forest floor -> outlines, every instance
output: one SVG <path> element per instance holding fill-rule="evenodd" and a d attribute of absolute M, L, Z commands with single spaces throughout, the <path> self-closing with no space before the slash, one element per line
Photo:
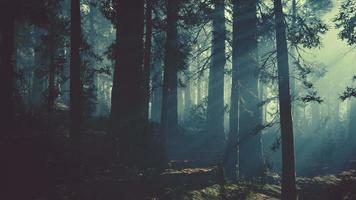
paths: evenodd
<path fill-rule="evenodd" d="M 166 195 L 164 199 L 185 200 L 234 200 L 238 199 L 245 200 L 275 200 L 280 199 L 281 190 L 280 185 L 274 184 L 265 184 L 254 182 L 247 182 L 229 183 L 222 185 L 215 182 L 208 186 L 203 186 L 197 189 L 195 184 L 182 184 L 178 187 L 175 187 L 167 191 Z M 349 170 L 336 175 L 319 176 L 310 178 L 302 177 L 298 177 L 297 184 L 299 199 L 304 200 L 352 200 L 356 199 L 356 170 Z M 208 171 L 205 176 L 210 176 Z M 191 178 L 193 179 L 194 175 L 190 174 Z"/>
<path fill-rule="evenodd" d="M 84 186 L 86 195 L 83 199 L 104 200 L 124 199 L 131 200 L 162 200 L 256 200 L 280 200 L 281 188 L 279 184 L 271 184 L 255 182 L 219 183 L 218 169 L 215 165 L 214 167 L 197 168 L 166 169 L 160 175 L 150 179 L 130 182 L 131 181 L 116 181 L 109 177 L 104 178 L 102 177 L 95 180 L 88 180 Z M 300 200 L 356 200 L 356 170 L 348 170 L 336 175 L 328 175 L 309 178 L 303 177 L 298 177 L 297 182 L 298 194 Z M 123 193 L 118 188 L 125 188 Z"/>
<path fill-rule="evenodd" d="M 185 138 L 183 143 L 172 143 L 173 149 L 182 149 L 185 153 L 175 155 L 164 170 L 154 170 L 139 174 L 133 178 L 124 180 L 117 178 L 113 171 L 112 163 L 114 155 L 113 142 L 106 132 L 95 129 L 88 129 L 83 136 L 82 152 L 83 166 L 83 181 L 81 185 L 82 196 L 79 200 L 218 200 L 273 200 L 280 199 L 280 177 L 276 174 L 269 174 L 261 180 L 249 182 L 225 183 L 221 169 L 213 163 L 207 161 L 206 157 L 217 156 L 205 142 L 200 143 L 202 138 L 197 138 L 194 145 L 188 146 L 185 142 L 192 142 L 192 138 Z M 57 128 L 53 138 L 53 142 L 50 148 L 42 137 L 22 137 L 0 142 L 1 163 L 6 163 L 0 166 L 0 171 L 4 176 L 11 198 L 2 198 L 0 192 L 0 199 L 15 200 L 27 199 L 46 200 L 50 192 L 57 197 L 50 199 L 67 200 L 73 195 L 69 188 L 73 188 L 66 174 L 70 171 L 66 162 L 69 147 L 68 136 L 68 130 L 62 125 Z M 336 174 L 311 177 L 297 177 L 297 187 L 300 200 L 356 200 L 356 168 L 351 168 Z M 198 148 L 203 150 L 200 154 L 210 154 L 205 157 L 190 152 L 198 152 Z M 46 161 L 46 153 L 49 149 L 51 153 L 50 159 Z M 24 195 L 29 196 L 36 196 L 36 198 L 23 198 Z"/>

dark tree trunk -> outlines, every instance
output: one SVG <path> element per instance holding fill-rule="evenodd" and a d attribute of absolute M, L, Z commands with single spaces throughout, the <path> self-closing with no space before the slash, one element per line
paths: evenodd
<path fill-rule="evenodd" d="M 203 82 L 202 77 L 203 79 L 202 75 L 203 77 L 204 73 L 202 73 L 198 75 L 197 83 L 196 88 L 197 86 L 197 92 L 196 90 L 197 96 L 197 104 L 203 103 L 201 102 L 203 97 L 202 96 L 202 92 Z"/>
<path fill-rule="evenodd" d="M 229 130 L 228 141 L 224 158 L 224 163 L 226 175 L 228 179 L 235 181 L 238 176 L 237 170 L 238 154 L 238 136 L 239 128 L 238 130 L 239 120 L 239 87 L 238 83 L 239 67 L 237 61 L 238 60 L 237 49 L 238 42 L 237 37 L 238 24 L 237 21 L 238 17 L 237 13 L 238 9 L 238 5 L 237 0 L 232 0 L 233 8 L 233 39 L 232 43 L 233 47 L 232 52 L 232 76 L 231 95 L 230 99 L 231 103 L 230 105 L 229 122 Z"/>
<path fill-rule="evenodd" d="M 356 127 L 356 99 L 352 98 L 350 101 L 349 118 L 348 136 L 347 138 L 350 143 L 356 148 L 356 131 L 355 133 Z"/>
<path fill-rule="evenodd" d="M 182 120 L 186 120 L 189 115 L 189 113 L 191 109 L 191 93 L 190 80 L 190 76 L 189 78 L 186 74 L 185 78 L 186 77 L 184 92 L 184 109 L 183 114 L 184 112 L 184 119 Z"/>
<path fill-rule="evenodd" d="M 261 111 L 258 105 L 260 101 L 258 94 L 258 79 L 257 75 L 258 67 L 257 40 L 257 31 L 256 0 L 244 0 L 242 1 L 238 1 L 237 16 L 237 23 L 239 28 L 237 30 L 237 46 L 233 46 L 237 49 L 237 63 L 239 70 L 239 78 L 240 96 L 241 100 L 239 112 L 240 116 L 239 121 L 239 176 L 248 179 L 262 175 L 262 146 L 261 135 L 258 128 L 261 126 Z"/>
<path fill-rule="evenodd" d="M 42 58 L 42 54 L 43 55 L 40 49 L 41 48 L 35 47 L 34 50 L 34 67 L 32 79 L 31 98 L 30 103 L 31 101 L 31 108 L 36 114 L 40 109 L 40 108 L 42 101 L 42 91 L 43 93 L 42 87 L 42 83 L 40 82 L 44 81 L 39 77 L 39 71 L 42 66 L 42 61 L 41 63 Z"/>
<path fill-rule="evenodd" d="M 160 122 L 161 118 L 162 95 L 162 71 L 161 60 L 158 56 L 158 55 L 154 57 L 153 69 L 152 84 L 152 99 L 151 116 L 151 120 L 156 122 Z"/>
<path fill-rule="evenodd" d="M 184 95 L 183 97 L 184 92 L 184 88 L 180 86 L 178 86 L 177 95 L 177 99 L 178 107 L 177 105 L 178 115 L 178 121 L 180 124 L 183 120 L 184 107 L 185 106 L 184 103 Z M 182 75 L 180 72 L 179 77 L 182 77 Z"/>
<path fill-rule="evenodd" d="M 209 73 L 208 99 L 207 112 L 207 126 L 209 134 L 220 141 L 224 140 L 224 69 L 226 60 L 225 55 L 225 47 L 226 33 L 225 20 L 224 9 L 225 7 L 224 0 L 214 0 L 214 10 L 212 14 L 213 19 L 213 33 L 212 42 L 211 59 L 211 63 Z"/>
<path fill-rule="evenodd" d="M 55 51 L 53 43 L 55 42 L 55 38 L 51 36 L 51 40 L 48 49 L 50 53 L 49 73 L 48 76 L 48 97 L 47 102 L 49 119 L 52 115 L 54 110 L 56 94 L 55 87 L 55 70 L 54 59 L 56 51 Z M 50 26 L 50 29 L 54 27 L 52 26 Z M 49 34 L 52 36 L 53 36 L 53 34 Z M 50 31 L 51 33 L 51 30 Z"/>
<path fill-rule="evenodd" d="M 82 114 L 82 101 L 83 103 L 82 94 L 81 69 L 80 53 L 81 35 L 81 27 L 80 4 L 80 0 L 71 0 L 71 33 L 70 39 L 71 43 L 70 64 L 70 126 L 71 148 L 71 159 L 70 161 L 73 181 L 75 185 L 80 184 L 81 175 L 81 159 L 80 152 L 82 129 L 81 131 Z"/>
<path fill-rule="evenodd" d="M 1 31 L 0 60 L 0 92 L 1 100 L 0 105 L 1 107 L 0 118 L 2 126 L 1 128 L 1 132 L 6 135 L 14 131 L 15 110 L 14 105 L 14 97 L 15 83 L 14 76 L 15 64 L 14 66 L 15 58 L 15 15 L 14 17 L 15 7 L 12 3 L 8 3 L 9 5 L 4 4 L 0 3 L 1 20 L 0 27 Z"/>
<path fill-rule="evenodd" d="M 296 101 L 293 101 L 294 97 L 295 99 L 298 93 L 297 88 L 298 87 L 297 82 L 295 77 L 297 73 L 297 69 L 295 61 L 293 58 L 289 57 L 289 65 L 290 71 L 289 73 L 291 78 L 290 81 L 290 88 L 292 103 L 291 101 L 292 111 L 292 116 L 293 116 L 295 120 L 293 126 L 296 127 L 302 127 L 297 125 L 300 124 L 304 124 L 303 122 L 299 123 L 301 120 L 306 119 L 301 116 L 301 108 Z M 296 0 L 292 0 L 292 13 L 291 28 L 292 30 L 297 28 L 297 23 L 296 25 L 297 19 L 297 4 Z M 291 48 L 290 49 L 290 54 L 294 57 L 296 53 L 296 44 L 292 44 Z"/>
<path fill-rule="evenodd" d="M 143 99 L 142 97 L 143 103 L 143 118 L 144 124 L 148 125 L 149 115 L 149 110 L 150 88 L 150 79 L 151 57 L 152 35 L 152 18 L 153 0 L 146 0 L 146 11 L 145 16 L 146 20 L 145 31 L 145 43 L 144 47 L 145 51 L 144 54 L 143 75 Z"/>
<path fill-rule="evenodd" d="M 112 132 L 118 143 L 118 162 L 120 166 L 126 166 L 137 167 L 143 159 L 141 157 L 142 153 L 143 135 L 142 108 L 142 101 L 140 98 L 142 95 L 142 81 L 143 47 L 144 23 L 144 0 L 138 0 L 136 1 L 128 0 L 117 1 L 117 20 L 118 24 L 116 36 L 117 44 L 117 50 L 113 84 L 112 91 L 112 104 L 111 108 Z M 126 173 L 120 169 L 120 173 Z"/>
<path fill-rule="evenodd" d="M 166 140 L 166 135 L 176 135 L 178 132 L 177 94 L 177 75 L 178 61 L 177 54 L 178 48 L 177 27 L 179 4 L 177 0 L 168 0 L 167 5 L 167 31 L 165 49 L 164 77 L 163 84 L 162 104 L 161 125 L 162 130 L 161 132 L 162 136 L 161 138 L 163 147 Z"/>
<path fill-rule="evenodd" d="M 279 97 L 280 123 L 281 128 L 282 148 L 282 200 L 293 200 L 297 199 L 296 185 L 295 158 L 294 146 L 293 125 L 291 111 L 291 99 L 290 92 L 288 54 L 286 35 L 286 27 L 284 19 L 281 0 L 274 0 L 274 4 L 276 36 L 277 53 L 278 75 Z"/>

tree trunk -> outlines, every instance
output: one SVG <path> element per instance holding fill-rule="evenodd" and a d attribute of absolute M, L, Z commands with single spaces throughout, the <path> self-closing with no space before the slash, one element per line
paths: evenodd
<path fill-rule="evenodd" d="M 80 0 L 71 0 L 71 21 L 70 46 L 71 50 L 70 57 L 70 126 L 71 148 L 71 158 L 70 162 L 72 171 L 71 177 L 79 192 L 79 185 L 81 181 L 81 159 L 80 152 L 82 129 L 81 131 L 82 114 L 82 101 L 83 103 L 82 94 L 81 69 L 80 53 L 81 37 L 81 27 L 80 4 Z"/>
<path fill-rule="evenodd" d="M 311 108 L 311 117 L 312 115 L 311 122 L 311 128 L 312 126 L 311 132 L 312 130 L 314 134 L 314 131 L 318 131 L 320 126 L 321 121 L 320 104 L 319 104 L 315 102 L 315 103 L 310 104 Z"/>
<path fill-rule="evenodd" d="M 31 103 L 31 108 L 34 112 L 38 112 L 40 108 L 41 102 L 42 89 L 41 85 L 41 81 L 39 77 L 38 76 L 38 71 L 40 67 L 39 67 L 40 53 L 38 49 L 39 48 L 35 48 L 34 53 L 34 57 L 35 57 L 33 74 L 32 79 L 31 96 L 30 105 Z"/>
<path fill-rule="evenodd" d="M 258 69 L 257 34 L 257 19 L 256 12 L 257 0 L 245 0 L 243 1 L 238 1 L 237 20 L 238 27 L 236 35 L 237 37 L 237 46 L 233 46 L 237 49 L 237 63 L 239 70 L 239 81 L 241 104 L 240 102 L 239 133 L 239 176 L 243 178 L 250 179 L 261 175 L 263 163 L 262 154 L 262 143 L 260 130 L 262 113 L 258 105 L 260 101 L 258 94 L 258 80 L 257 73 Z"/>
<path fill-rule="evenodd" d="M 40 77 L 39 72 L 43 66 L 42 60 L 43 54 L 41 51 L 42 50 L 38 47 L 34 47 L 34 62 L 32 79 L 31 96 L 30 105 L 31 103 L 31 108 L 35 113 L 39 112 L 42 101 L 42 91 L 43 93 L 42 87 L 42 83 L 43 79 L 44 78 Z M 36 42 L 35 40 L 34 43 Z"/>
<path fill-rule="evenodd" d="M 202 100 L 202 89 L 203 85 L 202 76 L 204 75 L 203 71 L 202 73 L 198 75 L 196 89 L 197 87 L 197 92 L 196 90 L 197 96 L 197 104 L 203 103 L 201 102 Z"/>
<path fill-rule="evenodd" d="M 177 58 L 178 52 L 177 23 L 178 19 L 179 5 L 178 1 L 174 0 L 168 0 L 167 5 L 167 31 L 165 49 L 164 77 L 163 84 L 162 109 L 161 121 L 162 135 L 161 140 L 163 147 L 166 140 L 166 136 L 171 135 L 176 135 L 178 132 L 177 94 L 177 82 L 178 84 L 177 75 L 178 62 Z"/>
<path fill-rule="evenodd" d="M 238 43 L 237 36 L 238 25 L 237 21 L 238 13 L 237 15 L 238 7 L 238 0 L 232 0 L 233 8 L 233 37 L 232 46 L 233 44 L 232 53 L 232 78 L 231 93 L 230 102 L 231 102 L 230 106 L 229 121 L 230 119 L 229 126 L 229 132 L 228 141 L 224 158 L 224 163 L 226 175 L 228 179 L 235 181 L 238 176 L 237 170 L 238 154 L 238 137 L 239 127 L 238 129 L 239 121 L 239 88 L 238 81 L 239 67 L 237 63 L 238 58 L 237 51 L 237 47 Z"/>
<path fill-rule="evenodd" d="M 0 103 L 1 107 L 0 118 L 2 126 L 0 131 L 5 135 L 10 135 L 14 130 L 15 111 L 14 104 L 14 92 L 15 86 L 14 73 L 15 67 L 14 63 L 15 55 L 14 57 L 15 45 L 15 18 L 14 14 L 15 10 L 13 3 L 8 3 L 10 7 L 0 4 L 1 10 L 0 28 L 1 30 L 0 61 L 0 89 L 1 101 Z M 6 13 L 4 9 L 8 9 Z"/>
<path fill-rule="evenodd" d="M 184 115 L 183 114 L 185 109 L 184 106 L 185 106 L 184 103 L 184 88 L 182 86 L 178 86 L 177 93 L 177 101 L 178 107 L 177 105 L 178 118 L 178 122 L 181 123 L 182 123 Z M 181 79 L 182 76 L 182 73 L 178 73 L 180 74 L 178 75 Z"/>
<path fill-rule="evenodd" d="M 225 20 L 224 9 L 225 7 L 224 0 L 214 0 L 214 10 L 212 15 L 213 19 L 213 33 L 212 42 L 211 59 L 211 63 L 209 73 L 208 94 L 207 117 L 207 129 L 210 133 L 208 134 L 221 141 L 224 139 L 224 69 L 226 60 L 225 55 L 225 47 L 226 33 Z"/>
<path fill-rule="evenodd" d="M 288 53 L 286 35 L 286 27 L 284 19 L 281 0 L 274 0 L 275 23 L 276 35 L 277 54 L 278 74 L 279 98 L 280 121 L 282 145 L 282 200 L 297 200 L 295 173 L 295 159 L 294 146 L 293 125 L 291 111 L 291 101 L 289 81 L 289 74 Z"/>
<path fill-rule="evenodd" d="M 182 120 L 186 120 L 189 115 L 191 108 L 191 94 L 190 77 L 187 75 L 185 75 L 185 79 L 186 79 L 185 83 L 184 94 L 184 119 Z M 188 69 L 188 74 L 189 72 L 189 67 Z"/>
<path fill-rule="evenodd" d="M 153 0 L 146 0 L 146 10 L 145 17 L 146 19 L 145 42 L 144 62 L 143 67 L 143 99 L 142 97 L 143 103 L 143 118 L 144 124 L 148 125 L 149 115 L 149 110 L 150 88 L 150 79 L 151 57 L 152 35 L 152 18 Z"/>
<path fill-rule="evenodd" d="M 152 99 L 151 116 L 151 120 L 156 122 L 160 122 L 161 118 L 162 95 L 162 69 L 161 64 L 162 62 L 158 55 L 156 56 L 154 56 L 154 60 L 153 67 L 154 67 L 153 72 L 154 74 L 152 78 Z"/>
<path fill-rule="evenodd" d="M 297 68 L 293 58 L 289 58 L 290 71 L 289 73 L 291 78 L 290 81 L 290 88 L 292 101 L 291 106 L 292 104 L 292 116 L 293 116 L 295 120 L 293 125 L 294 127 L 298 127 L 298 121 L 296 121 L 304 118 L 301 115 L 300 117 L 301 110 L 299 105 L 292 99 L 296 98 L 297 94 L 297 82 L 295 77 L 297 73 Z M 296 29 L 297 13 L 297 4 L 296 0 L 292 0 L 292 13 L 291 28 L 292 30 Z M 290 54 L 294 57 L 296 53 L 296 44 L 292 44 L 290 51 Z M 305 123 L 300 123 L 303 124 Z"/>
<path fill-rule="evenodd" d="M 117 47 L 116 61 L 114 75 L 113 85 L 112 89 L 111 124 L 112 132 L 118 143 L 118 154 L 119 174 L 124 175 L 129 174 L 119 168 L 129 166 L 131 168 L 138 167 L 143 160 L 142 157 L 143 151 L 142 147 L 143 143 L 143 135 L 142 108 L 142 101 L 140 98 L 142 95 L 142 81 L 143 47 L 144 23 L 144 0 L 138 0 L 136 1 L 128 0 L 117 1 L 117 20 L 118 24 L 116 33 Z"/>
<path fill-rule="evenodd" d="M 356 127 L 356 99 L 354 98 L 353 97 L 350 101 L 349 118 L 348 136 L 347 139 L 352 143 L 350 144 L 354 146 L 355 149 L 356 147 L 356 131 L 355 133 Z"/>
<path fill-rule="evenodd" d="M 52 36 L 54 35 L 50 33 L 51 42 L 50 40 L 48 49 L 50 53 L 49 73 L 48 76 L 48 97 L 47 101 L 48 111 L 49 118 L 51 118 L 54 110 L 55 102 L 55 79 L 55 70 L 54 59 L 56 51 L 55 52 L 54 45 L 53 45 L 55 38 Z M 51 32 L 54 30 L 51 30 L 54 27 L 50 25 L 50 31 Z"/>

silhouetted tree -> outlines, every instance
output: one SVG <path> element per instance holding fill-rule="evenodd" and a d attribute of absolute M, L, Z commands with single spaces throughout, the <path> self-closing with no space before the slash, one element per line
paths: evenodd
<path fill-rule="evenodd" d="M 10 134 L 14 129 L 15 110 L 14 105 L 15 76 L 14 72 L 15 70 L 14 61 L 15 43 L 15 25 L 16 1 L 9 1 L 8 0 L 0 2 L 0 10 L 1 14 L 0 18 L 1 34 L 0 60 L 1 64 L 0 69 L 0 77 L 1 111 L 0 118 L 2 125 L 2 132 L 5 134 Z"/>
<path fill-rule="evenodd" d="M 71 153 L 71 157 L 70 161 L 71 167 L 71 177 L 76 187 L 75 189 L 78 191 L 81 177 L 81 159 L 80 152 L 82 132 L 81 128 L 82 120 L 82 92 L 80 51 L 81 39 L 81 21 L 80 4 L 80 0 L 71 0 L 71 15 L 70 38 L 70 46 L 71 50 L 70 57 L 70 121 Z"/>
<path fill-rule="evenodd" d="M 286 30 L 286 26 L 283 13 L 281 0 L 274 0 L 275 23 L 276 35 L 277 56 L 278 72 L 278 80 L 279 102 L 280 119 L 282 152 L 282 200 L 293 200 L 297 199 L 295 173 L 295 156 L 294 147 L 293 124 L 291 110 L 291 102 L 289 76 L 288 51 L 287 47 Z"/>
<path fill-rule="evenodd" d="M 352 0 L 347 0 L 343 2 L 341 6 L 340 11 L 337 16 L 334 20 L 336 24 L 336 27 L 340 29 L 339 37 L 343 40 L 344 40 L 350 45 L 355 45 L 356 43 L 356 28 L 355 22 L 356 6 L 356 2 Z"/>
<path fill-rule="evenodd" d="M 142 91 L 143 95 L 142 100 L 143 118 L 144 124 L 148 124 L 149 114 L 149 110 L 150 88 L 150 78 L 151 62 L 151 58 L 152 36 L 152 30 L 153 26 L 152 17 L 153 4 L 153 0 L 146 0 L 145 19 L 145 42 L 144 47 L 145 51 L 144 51 L 143 72 L 143 86 Z"/>
<path fill-rule="evenodd" d="M 238 82 L 239 70 L 237 49 L 238 41 L 238 35 L 237 35 L 239 27 L 238 20 L 238 0 L 232 0 L 233 8 L 233 20 L 232 47 L 233 45 L 232 54 L 232 80 L 230 102 L 230 108 L 229 117 L 230 123 L 228 139 L 227 145 L 224 156 L 224 160 L 223 160 L 225 168 L 225 172 L 228 179 L 232 180 L 236 180 L 238 175 L 237 171 L 238 153 L 238 138 L 239 128 L 238 124 L 239 120 L 239 84 Z"/>
<path fill-rule="evenodd" d="M 140 98 L 142 89 L 141 85 L 142 81 L 143 47 L 144 21 L 144 0 L 134 1 L 126 0 L 124 1 L 117 1 L 116 10 L 117 16 L 116 51 L 115 56 L 116 60 L 112 90 L 111 119 L 112 121 L 111 126 L 114 136 L 118 142 L 118 160 L 120 165 L 127 166 L 137 167 L 142 160 L 139 155 L 142 153 L 143 133 L 142 110 L 142 101 Z M 120 170 L 121 175 L 125 173 L 123 170 Z"/>
<path fill-rule="evenodd" d="M 238 78 L 239 76 L 240 98 L 241 102 L 239 106 L 239 174 L 240 177 L 249 178 L 255 177 L 261 174 L 262 170 L 262 144 L 260 131 L 262 114 L 258 105 L 260 102 L 258 94 L 258 78 L 257 73 L 258 69 L 257 42 L 257 12 L 256 14 L 257 1 L 238 1 L 237 20 L 239 29 L 237 29 L 237 46 L 232 48 L 237 48 L 237 63 L 239 70 Z"/>
<path fill-rule="evenodd" d="M 177 76 L 179 59 L 178 56 L 179 52 L 178 47 L 178 36 L 177 25 L 178 17 L 180 2 L 173 0 L 167 0 L 167 25 L 166 29 L 167 31 L 165 48 L 164 71 L 163 89 L 162 96 L 162 103 L 161 126 L 161 142 L 165 144 L 166 136 L 167 134 L 174 135 L 178 134 L 178 124 L 177 101 L 177 96 L 178 78 Z"/>
<path fill-rule="evenodd" d="M 221 141 L 224 139 L 224 71 L 226 59 L 225 56 L 225 42 L 226 38 L 225 15 L 225 5 L 224 0 L 213 0 L 214 9 L 211 15 L 212 19 L 212 40 L 211 61 L 209 71 L 208 101 L 207 108 L 207 129 L 209 133 L 217 139 Z"/>

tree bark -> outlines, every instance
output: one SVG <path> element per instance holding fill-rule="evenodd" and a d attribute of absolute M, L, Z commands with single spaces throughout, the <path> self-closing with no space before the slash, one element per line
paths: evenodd
<path fill-rule="evenodd" d="M 191 92 L 190 77 L 187 75 L 185 75 L 185 80 L 184 97 L 184 119 L 182 120 L 186 120 L 189 115 L 191 108 Z M 188 71 L 189 73 L 189 69 L 188 67 Z"/>
<path fill-rule="evenodd" d="M 354 146 L 355 149 L 356 147 L 356 136 L 355 132 L 356 128 L 356 99 L 352 98 L 350 101 L 349 118 L 348 136 L 347 139 L 352 143 L 350 144 Z"/>
<path fill-rule="evenodd" d="M 122 167 L 130 166 L 130 168 L 138 167 L 143 160 L 142 157 L 143 151 L 142 147 L 143 143 L 143 135 L 142 108 L 142 101 L 140 98 L 142 95 L 142 81 L 143 47 L 144 23 L 144 0 L 138 0 L 136 1 L 128 0 L 117 1 L 117 20 L 118 24 L 116 34 L 117 50 L 113 84 L 112 90 L 111 123 L 112 132 L 116 140 L 118 141 L 117 146 L 118 164 Z M 126 175 L 124 171 L 119 170 L 120 175 Z"/>
<path fill-rule="evenodd" d="M 167 5 L 167 31 L 165 49 L 164 77 L 163 84 L 162 104 L 161 125 L 162 130 L 161 135 L 162 144 L 164 147 L 166 140 L 166 136 L 171 135 L 176 135 L 178 132 L 177 94 L 177 82 L 178 84 L 177 75 L 178 61 L 177 54 L 178 49 L 177 26 L 179 7 L 178 1 L 174 0 L 168 0 Z"/>
<path fill-rule="evenodd" d="M 154 58 L 153 67 L 153 73 L 154 73 L 152 77 L 152 99 L 151 116 L 151 120 L 156 122 L 160 122 L 161 118 L 162 95 L 162 62 L 158 55 L 156 55 L 152 58 Z"/>
<path fill-rule="evenodd" d="M 80 4 L 80 0 L 71 0 L 71 21 L 70 46 L 71 50 L 70 57 L 70 129 L 71 151 L 71 158 L 70 162 L 72 171 L 71 176 L 75 185 L 77 191 L 80 192 L 79 190 L 81 179 L 81 158 L 80 153 L 81 141 L 82 129 L 81 131 L 82 115 L 82 101 L 83 103 L 82 94 L 81 69 L 80 53 L 81 37 L 81 27 Z"/>
<path fill-rule="evenodd" d="M 238 0 L 232 0 L 233 8 L 233 37 L 232 46 L 233 44 L 232 53 L 232 78 L 231 93 L 230 102 L 231 102 L 230 106 L 229 121 L 230 119 L 229 126 L 229 132 L 228 141 L 224 157 L 224 163 L 226 175 L 228 179 L 235 181 L 238 176 L 237 166 L 238 158 L 238 137 L 239 127 L 238 129 L 239 121 L 239 86 L 238 82 L 239 68 L 237 61 L 238 60 L 237 49 L 238 42 L 237 38 L 238 22 L 237 24 L 238 14 L 237 16 L 238 8 Z"/>
<path fill-rule="evenodd" d="M 56 52 L 53 44 L 55 39 L 53 34 L 51 34 L 53 26 L 50 25 L 49 28 L 50 35 L 50 39 L 48 47 L 49 52 L 50 56 L 49 68 L 48 77 L 48 97 L 47 101 L 48 111 L 49 118 L 51 118 L 54 110 L 55 102 L 55 78 L 55 69 L 54 60 L 55 54 Z"/>
<path fill-rule="evenodd" d="M 146 0 L 146 11 L 145 16 L 146 20 L 145 31 L 145 43 L 144 48 L 145 50 L 144 54 L 143 75 L 143 99 L 142 97 L 143 103 L 143 118 L 144 124 L 148 125 L 149 117 L 149 110 L 150 88 L 150 77 L 151 61 L 151 57 L 152 35 L 152 16 L 153 4 L 153 0 Z"/>
<path fill-rule="evenodd" d="M 293 125 L 294 127 L 298 127 L 298 121 L 296 121 L 304 118 L 300 116 L 301 110 L 299 105 L 294 101 L 293 100 L 297 95 L 297 82 L 295 76 L 296 73 L 297 75 L 297 68 L 293 58 L 289 58 L 289 62 L 290 68 L 291 69 L 289 73 L 291 78 L 290 81 L 290 86 L 292 102 L 292 116 L 294 116 L 295 122 Z M 296 29 L 297 13 L 297 4 L 296 0 L 292 0 L 292 13 L 291 28 L 292 30 Z M 294 57 L 296 53 L 296 44 L 291 45 L 290 54 Z M 303 124 L 305 123 L 300 123 Z"/>
<path fill-rule="evenodd" d="M 212 14 L 213 34 L 212 40 L 211 61 L 209 72 L 208 94 L 207 117 L 207 129 L 209 134 L 220 141 L 224 140 L 224 69 L 226 61 L 225 52 L 226 29 L 225 24 L 225 20 L 224 9 L 225 7 L 224 0 L 214 0 L 214 10 Z"/>
<path fill-rule="evenodd" d="M 296 184 L 295 161 L 294 142 L 293 129 L 293 124 L 291 112 L 291 102 L 289 76 L 288 51 L 287 47 L 286 32 L 286 28 L 281 0 L 274 0 L 275 23 L 276 35 L 277 54 L 278 74 L 279 98 L 280 122 L 281 130 L 282 152 L 282 200 L 297 200 Z"/>
<path fill-rule="evenodd" d="M 261 127 L 261 118 L 262 114 L 258 105 L 260 101 L 258 94 L 258 78 L 257 73 L 258 69 L 257 34 L 257 19 L 256 12 L 257 0 L 244 0 L 238 1 L 237 14 L 237 26 L 239 27 L 236 34 L 237 38 L 237 46 L 232 47 L 237 49 L 237 63 L 239 70 L 238 78 L 239 76 L 240 98 L 241 102 L 239 106 L 240 117 L 239 120 L 239 177 L 249 179 L 262 175 L 262 168 L 263 164 L 262 153 L 262 142 L 259 127 Z"/>
<path fill-rule="evenodd" d="M 14 14 L 15 10 L 15 6 L 11 3 L 4 3 L 6 2 L 0 4 L 1 19 L 0 27 L 1 31 L 0 60 L 1 63 L 0 68 L 0 83 L 1 107 L 0 118 L 2 126 L 1 131 L 5 135 L 9 135 L 14 131 L 15 109 L 14 100 L 15 80 L 14 76 L 15 64 L 14 66 L 15 58 L 15 18 Z"/>
<path fill-rule="evenodd" d="M 32 79 L 31 96 L 30 105 L 31 103 L 31 108 L 36 114 L 40 109 L 40 108 L 42 101 L 42 93 L 43 91 L 41 82 L 43 81 L 42 77 L 39 76 L 39 71 L 40 71 L 43 64 L 42 63 L 42 57 L 43 53 L 41 51 L 39 47 L 34 47 L 34 62 Z"/>

